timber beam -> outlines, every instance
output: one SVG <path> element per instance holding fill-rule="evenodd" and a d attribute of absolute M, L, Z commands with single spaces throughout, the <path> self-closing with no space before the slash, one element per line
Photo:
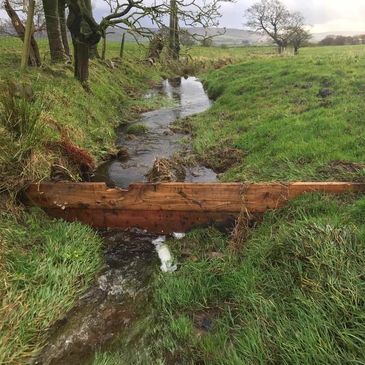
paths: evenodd
<path fill-rule="evenodd" d="M 365 184 L 361 183 L 341 182 L 295 182 L 291 183 L 257 183 L 253 184 L 233 183 L 139 183 L 130 185 L 129 189 L 108 188 L 104 183 L 47 183 L 33 184 L 24 192 L 26 205 L 40 207 L 52 217 L 64 219 L 68 221 L 79 221 L 97 228 L 113 228 L 126 229 L 134 227 L 158 233 L 185 232 L 194 227 L 211 224 L 222 224 L 234 220 L 242 210 L 254 213 L 261 213 L 283 207 L 288 201 L 305 193 L 316 192 L 339 194 L 347 192 L 365 192 Z"/>

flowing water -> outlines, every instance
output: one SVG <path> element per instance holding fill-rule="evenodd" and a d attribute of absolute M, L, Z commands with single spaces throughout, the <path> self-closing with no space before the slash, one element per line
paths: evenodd
<path fill-rule="evenodd" d="M 34 362 L 35 364 L 50 365 L 78 365 L 91 363 L 95 351 L 111 343 L 123 331 L 127 330 L 136 319 L 143 317 L 148 309 L 149 282 L 152 274 L 159 269 L 159 257 L 162 252 L 157 253 L 153 243 L 157 236 L 133 229 L 127 232 L 117 231 L 100 232 L 104 240 L 104 248 L 105 266 L 96 279 L 94 284 L 79 300 L 75 307 L 50 330 L 50 339 L 46 347 Z M 176 106 L 146 113 L 133 123 L 143 124 L 149 131 L 143 135 L 128 138 L 123 127 L 119 131 L 117 144 L 128 149 L 129 160 L 123 162 L 111 161 L 104 164 L 99 168 L 95 180 L 126 189 L 130 183 L 145 181 L 145 175 L 152 166 L 156 158 L 169 157 L 181 148 L 180 142 L 183 135 L 172 132 L 169 127 L 175 120 L 205 111 L 210 107 L 211 103 L 206 94 L 201 83 L 194 77 L 166 80 L 157 88 L 151 91 L 146 97 L 159 94 L 174 100 Z M 194 167 L 187 171 L 187 181 L 204 182 L 216 181 L 216 176 L 213 171 L 202 167 Z"/>
<path fill-rule="evenodd" d="M 158 89 L 154 90 L 165 97 L 174 100 L 177 105 L 170 108 L 165 108 L 145 113 L 133 124 L 139 124 L 144 126 L 149 131 L 138 136 L 129 136 L 126 131 L 130 125 L 120 128 L 117 143 L 117 145 L 127 149 L 129 157 L 128 160 L 123 162 L 116 160 L 105 163 L 98 170 L 94 181 L 106 181 L 108 185 L 117 187 L 126 188 L 132 183 L 146 181 L 146 174 L 152 166 L 156 158 L 169 157 L 181 149 L 181 141 L 184 135 L 172 132 L 170 126 L 175 120 L 205 111 L 210 107 L 211 102 L 205 92 L 201 83 L 195 77 L 179 78 L 171 80 L 165 80 Z M 199 166 L 187 169 L 185 182 L 212 182 L 216 181 L 216 175 L 212 170 Z M 154 95 L 150 92 L 148 96 Z"/>

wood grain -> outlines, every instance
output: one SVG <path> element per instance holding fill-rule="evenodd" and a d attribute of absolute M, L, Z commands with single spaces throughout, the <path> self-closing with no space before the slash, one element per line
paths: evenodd
<path fill-rule="evenodd" d="M 26 204 L 42 207 L 50 216 L 71 221 L 77 220 L 98 228 L 119 228 L 123 229 L 135 227 L 159 233 L 184 232 L 196 226 L 231 221 L 244 209 L 254 213 L 262 213 L 268 210 L 281 208 L 289 200 L 309 192 L 318 192 L 339 194 L 346 192 L 365 192 L 365 184 L 342 182 L 297 182 L 293 183 L 263 183 L 253 184 L 231 183 L 164 183 L 158 184 L 140 183 L 131 185 L 129 189 L 110 189 L 103 183 L 51 183 L 33 184 L 25 192 Z"/>

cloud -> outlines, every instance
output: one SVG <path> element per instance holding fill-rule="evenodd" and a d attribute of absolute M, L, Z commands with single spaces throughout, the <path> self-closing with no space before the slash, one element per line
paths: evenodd
<path fill-rule="evenodd" d="M 282 0 L 289 9 L 293 11 L 300 11 L 305 17 L 308 24 L 312 25 L 312 32 L 353 31 L 361 31 L 365 32 L 365 1 L 359 0 L 349 0 L 345 1 L 341 0 Z M 223 16 L 220 22 L 222 26 L 242 28 L 244 21 L 243 15 L 245 10 L 255 2 L 255 0 L 238 0 L 235 4 L 223 4 L 222 11 Z"/>

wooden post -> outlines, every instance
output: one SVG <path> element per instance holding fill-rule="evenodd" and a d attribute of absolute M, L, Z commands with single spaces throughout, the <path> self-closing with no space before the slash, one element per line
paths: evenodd
<path fill-rule="evenodd" d="M 180 46 L 179 42 L 178 17 L 178 7 L 177 0 L 170 0 L 170 15 L 169 44 L 170 54 L 173 60 L 178 60 L 179 58 Z"/>
<path fill-rule="evenodd" d="M 31 38 L 33 30 L 33 20 L 35 9 L 35 0 L 29 0 L 29 4 L 28 8 L 26 25 L 22 56 L 21 63 L 21 70 L 23 71 L 26 69 L 30 53 L 31 42 Z"/>
<path fill-rule="evenodd" d="M 106 46 L 107 38 L 106 40 L 107 35 L 105 33 L 105 35 L 102 39 L 102 57 L 101 55 L 102 60 L 105 60 L 106 56 L 106 50 L 107 44 Z"/>
<path fill-rule="evenodd" d="M 122 38 L 120 52 L 120 58 L 123 58 L 124 53 L 125 41 L 125 33 L 123 33 Z"/>

